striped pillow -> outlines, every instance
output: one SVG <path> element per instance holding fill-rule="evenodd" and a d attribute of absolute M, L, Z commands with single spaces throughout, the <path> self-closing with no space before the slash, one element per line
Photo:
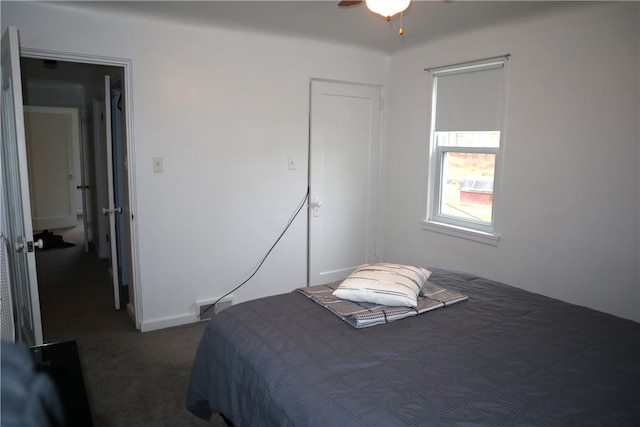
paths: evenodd
<path fill-rule="evenodd" d="M 377 263 L 375 264 L 366 264 L 359 267 L 346 278 L 333 293 L 334 297 L 356 302 L 364 302 L 389 306 L 398 306 L 417 307 L 417 299 L 422 287 L 431 275 L 429 270 L 419 267 L 386 263 Z"/>

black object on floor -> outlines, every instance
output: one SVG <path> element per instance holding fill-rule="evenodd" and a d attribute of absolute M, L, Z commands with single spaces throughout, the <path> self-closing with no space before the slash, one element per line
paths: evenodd
<path fill-rule="evenodd" d="M 57 235 L 50 231 L 45 229 L 41 232 L 33 236 L 35 241 L 42 240 L 43 244 L 42 250 L 72 247 L 76 245 L 69 242 L 65 242 L 62 236 Z"/>
<path fill-rule="evenodd" d="M 58 389 L 64 412 L 67 427 L 92 427 L 93 423 L 76 343 L 74 340 L 56 343 L 48 344 L 31 348 L 34 358 L 37 370 L 48 373 Z"/>

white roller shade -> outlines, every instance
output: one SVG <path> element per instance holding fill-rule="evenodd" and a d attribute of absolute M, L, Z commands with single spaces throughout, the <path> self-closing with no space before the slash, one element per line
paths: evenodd
<path fill-rule="evenodd" d="M 500 130 L 502 95 L 502 84 L 503 62 L 483 64 L 441 70 L 434 72 L 434 93 L 436 97 L 434 131 L 493 131 Z"/>

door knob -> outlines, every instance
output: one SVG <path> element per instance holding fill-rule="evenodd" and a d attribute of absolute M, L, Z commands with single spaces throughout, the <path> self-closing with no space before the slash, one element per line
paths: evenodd
<path fill-rule="evenodd" d="M 112 210 L 108 208 L 103 208 L 102 211 L 105 216 L 110 214 L 119 213 L 117 214 L 122 214 L 122 210 L 123 211 L 121 207 L 117 207 Z"/>
<path fill-rule="evenodd" d="M 322 202 L 318 197 L 314 197 L 313 201 L 312 199 L 311 205 L 313 208 L 313 216 L 315 217 L 319 217 L 320 215 L 319 216 L 320 207 L 322 206 Z"/>
<path fill-rule="evenodd" d="M 22 252 L 25 248 L 26 247 L 27 252 L 33 252 L 35 248 L 42 249 L 44 245 L 42 239 L 39 239 L 35 242 L 29 241 L 26 242 L 26 246 L 24 243 L 20 242 L 16 242 L 16 244 L 15 248 L 16 252 Z"/>

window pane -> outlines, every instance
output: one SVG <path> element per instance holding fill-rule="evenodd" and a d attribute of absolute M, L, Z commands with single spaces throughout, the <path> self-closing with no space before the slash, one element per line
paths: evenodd
<path fill-rule="evenodd" d="M 477 222 L 490 225 L 492 220 L 493 185 L 495 166 L 495 153 L 476 153 L 442 152 L 442 185 L 439 210 L 439 214 L 462 220 Z"/>

